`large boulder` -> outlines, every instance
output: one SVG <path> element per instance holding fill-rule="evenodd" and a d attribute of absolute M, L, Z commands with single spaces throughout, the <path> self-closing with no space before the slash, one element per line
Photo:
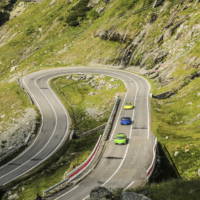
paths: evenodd
<path fill-rule="evenodd" d="M 133 192 L 123 192 L 121 198 L 121 200 L 151 200 L 151 199 L 141 194 L 140 194 Z"/>
<path fill-rule="evenodd" d="M 177 91 L 169 91 L 156 95 L 152 95 L 153 98 L 160 99 L 165 99 L 169 98 L 177 93 L 175 92 Z"/>
<path fill-rule="evenodd" d="M 104 187 L 95 187 L 90 193 L 90 200 L 112 200 L 112 194 L 109 190 Z"/>

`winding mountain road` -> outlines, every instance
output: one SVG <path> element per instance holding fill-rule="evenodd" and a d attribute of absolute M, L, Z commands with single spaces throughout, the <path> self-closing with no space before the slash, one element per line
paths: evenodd
<path fill-rule="evenodd" d="M 90 190 L 94 187 L 100 185 L 112 188 L 117 188 L 121 187 L 126 188 L 145 184 L 148 178 L 148 174 L 152 167 L 155 158 L 154 149 L 156 141 L 150 130 L 150 122 L 149 95 L 150 87 L 145 79 L 137 75 L 120 70 L 115 70 L 107 68 L 73 67 L 71 68 L 60 68 L 36 72 L 23 77 L 22 84 L 40 110 L 42 117 L 42 123 L 38 134 L 34 142 L 23 152 L 15 158 L 0 168 L 0 186 L 5 185 L 25 175 L 30 171 L 41 164 L 58 150 L 65 142 L 69 136 L 70 118 L 68 113 L 58 98 L 49 86 L 49 80 L 55 77 L 64 75 L 70 73 L 96 73 L 111 76 L 122 80 L 126 84 L 127 91 L 116 117 L 112 131 L 109 140 L 106 145 L 106 149 L 101 160 L 95 170 L 76 186 L 57 194 L 52 199 L 74 200 L 87 199 Z M 113 136 L 120 132 L 124 133 L 128 136 L 129 140 L 128 144 L 123 146 L 113 145 Z M 133 120 L 133 124 L 129 126 L 122 126 L 119 122 L 121 116 L 130 116 Z M 136 109 L 123 111 L 122 106 L 125 102 L 134 102 Z"/>

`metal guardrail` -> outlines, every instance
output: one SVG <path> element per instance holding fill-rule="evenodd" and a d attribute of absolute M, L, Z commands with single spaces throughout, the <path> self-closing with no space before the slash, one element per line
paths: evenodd
<path fill-rule="evenodd" d="M 157 142 L 157 138 L 155 138 L 155 141 L 153 149 L 153 158 L 151 164 L 147 170 L 146 171 L 146 175 L 148 180 L 150 178 L 154 170 L 156 163 L 156 156 Z"/>
<path fill-rule="evenodd" d="M 105 129 L 105 127 L 107 123 L 105 123 L 101 125 L 90 130 L 84 132 L 80 135 L 78 136 L 81 137 L 95 133 L 96 133 L 96 131 L 100 130 Z"/>
<path fill-rule="evenodd" d="M 47 197 L 59 191 L 72 184 L 72 181 L 78 176 L 89 166 L 93 159 L 98 149 L 101 139 L 102 136 L 100 135 L 98 140 L 93 150 L 86 160 L 81 164 L 73 170 L 70 172 L 64 175 L 64 180 L 52 186 L 43 192 L 43 196 Z"/>
<path fill-rule="evenodd" d="M 121 100 L 121 99 L 118 95 L 117 98 L 113 108 L 111 114 L 104 130 L 103 137 L 105 141 L 109 138 L 109 136 L 110 132 L 111 132 L 115 117 L 117 113 Z"/>

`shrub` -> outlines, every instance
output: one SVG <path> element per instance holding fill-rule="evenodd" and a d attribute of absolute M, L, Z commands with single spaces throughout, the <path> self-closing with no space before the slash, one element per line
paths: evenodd
<path fill-rule="evenodd" d="M 66 19 L 67 24 L 71 26 L 76 26 L 80 25 L 80 22 L 86 18 L 86 15 L 87 13 L 91 8 L 88 7 L 88 4 L 89 0 L 81 0 L 73 7 L 72 8 L 67 18 Z"/>

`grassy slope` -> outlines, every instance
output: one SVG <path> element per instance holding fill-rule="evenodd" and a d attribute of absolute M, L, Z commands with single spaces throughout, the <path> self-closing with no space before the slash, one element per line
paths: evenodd
<path fill-rule="evenodd" d="M 137 192 L 142 193 L 147 196 L 154 200 L 161 200 L 159 199 L 166 200 L 189 200 L 187 199 L 194 200 L 198 200 L 200 195 L 200 191 L 199 187 L 200 181 L 198 180 L 187 181 L 177 180 L 172 180 L 164 183 L 148 185 L 143 188 L 140 188 L 136 190 Z"/>
<path fill-rule="evenodd" d="M 100 80 L 104 80 L 107 82 L 118 86 L 112 89 L 107 90 L 105 86 L 98 90 L 96 95 L 90 96 L 86 95 L 89 92 L 97 91 L 97 90 L 88 85 L 87 81 L 78 81 L 68 80 L 64 77 L 60 77 L 52 80 L 51 84 L 55 91 L 61 99 L 65 106 L 69 110 L 72 120 L 74 116 L 76 120 L 76 130 L 83 131 L 89 130 L 107 121 L 113 102 L 115 95 L 120 92 L 122 93 L 125 92 L 125 88 L 122 82 L 117 80 L 111 81 L 111 77 L 106 77 L 102 78 L 100 77 L 96 80 L 97 84 Z M 69 146 L 63 154 L 56 163 L 54 163 L 40 173 L 37 174 L 32 178 L 24 183 L 14 191 L 19 193 L 19 200 L 33 200 L 38 192 L 39 193 L 63 179 L 64 172 L 72 170 L 76 166 L 83 162 L 87 157 L 90 153 L 94 146 L 97 140 L 99 135 L 103 131 L 97 131 L 97 133 L 89 136 L 85 136 L 79 139 L 73 140 L 68 144 Z M 86 112 L 86 108 L 91 106 L 94 108 L 99 109 L 104 111 L 102 115 L 99 120 L 90 116 Z"/>
<path fill-rule="evenodd" d="M 200 80 L 196 79 L 188 85 L 179 91 L 177 95 L 166 100 L 153 100 L 152 103 L 153 111 L 152 115 L 153 119 L 153 130 L 157 135 L 160 141 L 166 145 L 170 152 L 176 164 L 181 175 L 187 179 L 196 177 L 197 173 L 200 163 L 199 159 L 200 155 L 199 147 L 200 143 L 199 126 L 200 122 L 200 118 L 198 114 L 200 113 L 200 96 L 197 95 L 200 91 Z M 175 158 L 174 154 L 177 150 L 179 153 Z"/>

